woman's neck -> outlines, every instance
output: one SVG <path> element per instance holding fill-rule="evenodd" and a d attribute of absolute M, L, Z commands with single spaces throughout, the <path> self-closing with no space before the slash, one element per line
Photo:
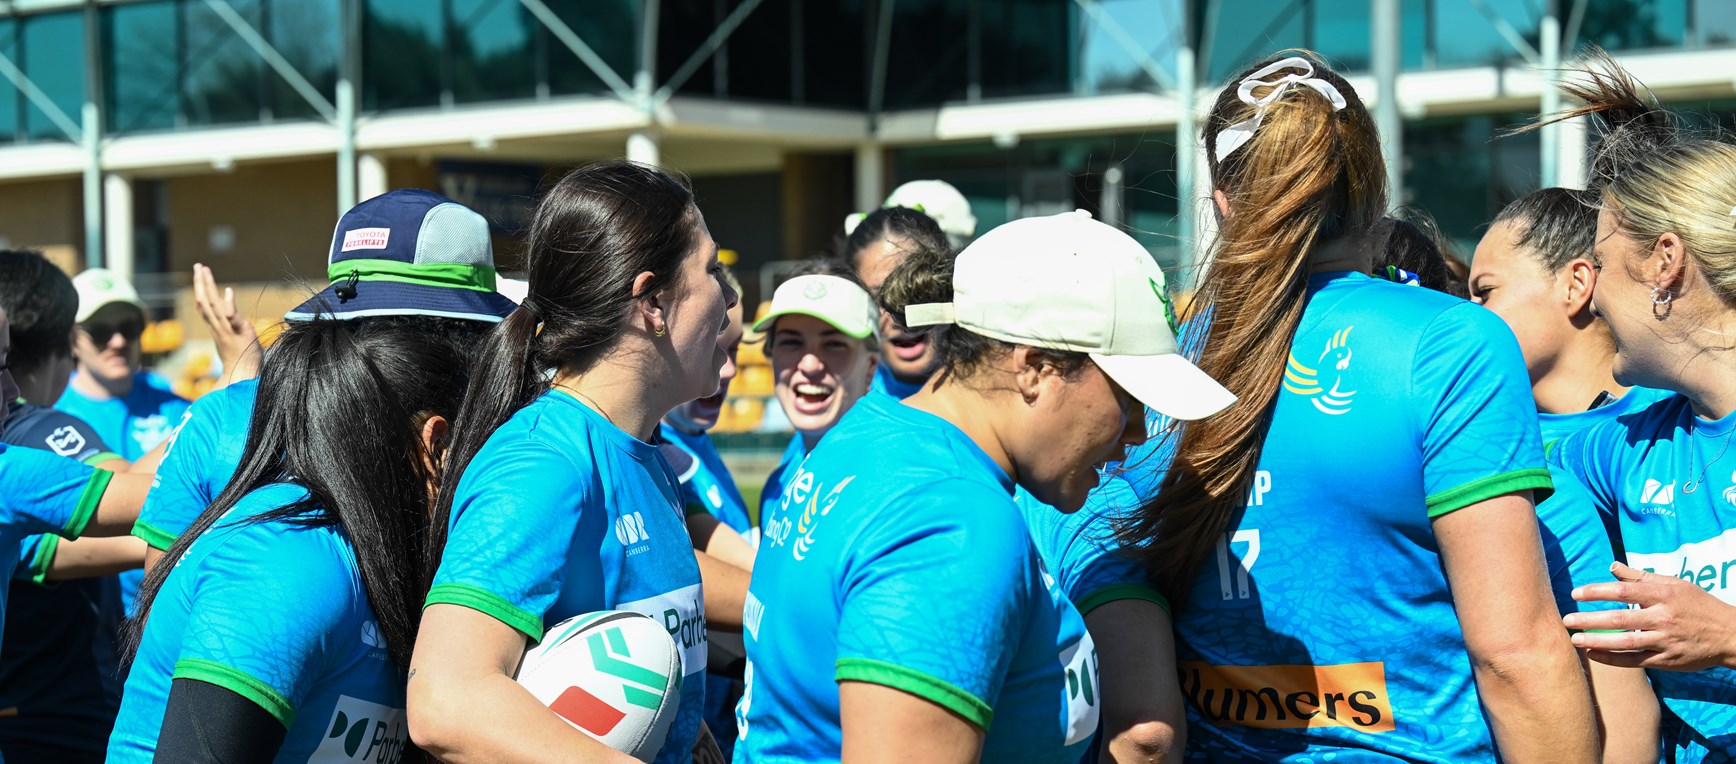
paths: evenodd
<path fill-rule="evenodd" d="M 952 381 L 936 387 L 928 386 L 904 400 L 904 405 L 938 416 L 957 427 L 1015 482 L 1019 478 L 1006 447 L 994 423 L 999 417 L 997 401 L 976 390 Z"/>
<path fill-rule="evenodd" d="M 1384 237 L 1369 234 L 1340 237 L 1317 246 L 1309 259 L 1309 271 L 1315 273 L 1350 271 L 1367 273 L 1373 269 L 1375 250 L 1384 243 Z"/>
<path fill-rule="evenodd" d="M 86 397 L 95 400 L 104 400 L 124 398 L 131 394 L 135 377 L 130 373 L 111 379 L 106 379 L 85 371 L 81 371 L 72 377 L 70 385 Z"/>
<path fill-rule="evenodd" d="M 1682 393 L 1692 402 L 1696 415 L 1709 419 L 1721 419 L 1736 411 L 1736 312 L 1723 307 L 1721 303 L 1714 306 L 1695 305 L 1694 301 L 1678 299 L 1673 318 L 1665 323 L 1681 326 L 1678 336 L 1658 339 L 1669 344 L 1671 353 L 1657 365 L 1667 376 L 1666 383 L 1660 386 Z M 1708 290 L 1701 290 L 1701 295 L 1708 296 Z"/>
<path fill-rule="evenodd" d="M 563 369 L 556 377 L 552 385 L 572 394 L 591 407 L 613 424 L 633 437 L 645 442 L 654 442 L 659 421 L 674 407 L 662 405 L 657 399 L 656 387 L 647 381 L 634 365 L 603 359 L 581 374 Z"/>
<path fill-rule="evenodd" d="M 1586 411 L 1604 391 L 1616 396 L 1625 395 L 1628 389 L 1614 380 L 1612 370 L 1615 352 L 1608 339 L 1591 335 L 1592 330 L 1578 331 L 1560 351 L 1548 370 L 1533 382 L 1533 392 L 1539 412 L 1550 414 L 1571 414 Z"/>

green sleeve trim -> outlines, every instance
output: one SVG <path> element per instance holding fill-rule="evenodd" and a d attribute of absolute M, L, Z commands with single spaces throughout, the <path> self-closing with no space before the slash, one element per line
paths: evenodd
<path fill-rule="evenodd" d="M 922 672 L 887 662 L 861 658 L 839 658 L 835 665 L 835 681 L 857 681 L 881 685 L 905 692 L 937 704 L 959 715 L 969 722 L 985 730 L 989 729 L 995 713 L 990 706 L 961 688 Z"/>
<path fill-rule="evenodd" d="M 297 709 L 282 695 L 269 685 L 239 670 L 217 662 L 194 658 L 182 658 L 174 665 L 172 679 L 189 679 L 204 682 L 228 689 L 258 705 L 269 713 L 287 728 L 291 727 Z"/>
<path fill-rule="evenodd" d="M 82 535 L 90 520 L 97 510 L 100 501 L 115 473 L 106 470 L 94 469 L 80 496 L 75 511 L 60 535 L 70 539 L 75 539 Z"/>
<path fill-rule="evenodd" d="M 89 466 L 96 466 L 108 461 L 122 458 L 119 454 L 108 451 L 101 451 L 86 458 L 81 462 Z"/>
<path fill-rule="evenodd" d="M 50 583 L 46 577 L 57 550 L 60 537 L 55 535 L 45 534 L 41 539 L 35 554 L 29 564 L 29 580 L 36 584 L 46 586 Z"/>
<path fill-rule="evenodd" d="M 1076 608 L 1082 616 L 1103 605 L 1120 600 L 1141 600 L 1153 603 L 1162 608 L 1166 614 L 1173 615 L 1170 604 L 1163 595 L 1151 587 L 1140 584 L 1113 584 L 1093 590 L 1076 603 Z"/>
<path fill-rule="evenodd" d="M 432 586 L 427 596 L 424 607 L 436 604 L 449 604 L 467 607 L 494 618 L 526 634 L 533 645 L 539 643 L 545 635 L 542 618 L 514 605 L 500 595 L 473 585 L 454 583 L 443 583 Z"/>
<path fill-rule="evenodd" d="M 148 523 L 144 519 L 139 519 L 135 523 L 130 534 L 145 541 L 149 546 L 162 551 L 167 551 L 177 539 L 176 535 Z"/>
<path fill-rule="evenodd" d="M 1517 470 L 1487 477 L 1429 496 L 1425 500 L 1430 518 L 1436 518 L 1465 507 L 1495 497 L 1527 490 L 1544 492 L 1543 496 L 1535 497 L 1538 503 L 1554 489 L 1548 468 L 1539 467 Z"/>

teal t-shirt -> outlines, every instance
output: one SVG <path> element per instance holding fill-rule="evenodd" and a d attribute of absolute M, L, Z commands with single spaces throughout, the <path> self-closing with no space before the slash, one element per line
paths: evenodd
<path fill-rule="evenodd" d="M 128 461 L 137 461 L 169 437 L 191 404 L 171 391 L 163 380 L 146 372 L 139 372 L 134 375 L 131 391 L 126 397 L 99 401 L 87 397 L 69 385 L 54 407 L 83 420 L 111 447 Z"/>
<path fill-rule="evenodd" d="M 709 512 L 745 538 L 752 540 L 757 538 L 744 499 L 740 493 L 732 476 L 708 433 L 688 433 L 665 422 L 660 425 L 660 434 L 664 440 L 685 452 L 693 460 L 686 474 L 677 475 L 680 482 L 705 511 Z"/>
<path fill-rule="evenodd" d="M 167 550 L 223 490 L 239 468 L 258 391 L 258 379 L 248 379 L 212 391 L 193 403 L 176 429 L 132 533 L 157 549 Z"/>
<path fill-rule="evenodd" d="M 1224 761 L 1493 761 L 1496 757 L 1431 524 L 1433 518 L 1500 495 L 1529 490 L 1545 496 L 1552 485 L 1544 462 L 1527 375 L 1513 333 L 1492 312 L 1461 300 L 1352 273 L 1313 275 L 1255 477 L 1244 504 L 1194 579 L 1186 604 L 1175 613 L 1181 683 L 1189 716 L 1188 759 Z"/>
<path fill-rule="evenodd" d="M 1688 580 L 1727 604 L 1736 605 L 1736 449 L 1730 446 L 1736 431 L 1736 413 L 1715 421 L 1697 418 L 1687 398 L 1673 393 L 1645 408 L 1621 415 L 1559 441 L 1550 454 L 1551 463 L 1583 484 L 1585 499 L 1618 519 L 1627 562 L 1631 567 Z M 1648 671 L 1666 712 L 1662 729 L 1666 761 L 1688 764 L 1736 761 L 1736 670 L 1712 667 L 1698 672 Z"/>
<path fill-rule="evenodd" d="M 656 762 L 689 762 L 702 716 L 708 648 L 699 569 L 685 524 L 675 478 L 655 447 L 631 436 L 566 392 L 554 389 L 517 412 L 491 436 L 460 478 L 451 512 L 449 536 L 426 603 L 461 605 L 485 613 L 539 641 L 550 627 L 570 617 L 599 610 L 632 610 L 662 623 L 681 649 L 683 677 L 678 715 Z"/>
<path fill-rule="evenodd" d="M 908 407 L 889 396 L 864 396 L 789 475 L 785 490 L 762 519 L 762 539 L 744 615 L 749 666 L 746 692 L 737 707 L 736 762 L 838 761 L 842 744 L 838 681 L 860 681 L 892 687 L 940 705 L 986 731 L 982 761 L 1077 763 L 1098 725 L 1095 649 L 1081 617 L 1042 565 L 1012 497 L 1013 483 L 963 432 L 944 420 Z"/>
<path fill-rule="evenodd" d="M 27 538 L 42 534 L 51 534 L 70 539 L 79 537 L 95 512 L 113 474 L 49 452 L 0 444 L 0 567 L 0 582 L 13 579 L 22 556 L 22 545 Z M 5 618 L 8 587 L 0 586 L 0 621 Z"/>
<path fill-rule="evenodd" d="M 765 530 L 764 524 L 770 510 L 779 504 L 789 481 L 809 453 L 800 432 L 792 435 L 790 440 L 781 456 L 779 464 L 769 473 L 763 485 L 759 499 L 760 505 L 759 510 L 761 541 Z"/>
<path fill-rule="evenodd" d="M 147 762 L 153 759 L 173 679 L 192 679 L 223 687 L 259 705 L 286 726 L 287 734 L 275 761 L 397 761 L 409 739 L 405 719 L 405 676 L 386 651 L 347 535 L 336 525 L 311 525 L 281 519 L 261 520 L 256 516 L 306 498 L 303 487 L 278 483 L 248 493 L 217 525 L 193 542 L 160 589 L 124 689 L 122 704 L 108 750 L 109 762 Z"/>
<path fill-rule="evenodd" d="M 1063 592 L 1083 615 L 1106 603 L 1124 599 L 1137 599 L 1152 602 L 1168 610 L 1168 602 L 1152 585 L 1143 564 L 1119 552 L 1120 544 L 1114 539 L 1114 525 L 1118 518 L 1137 509 L 1131 488 L 1123 477 L 1110 472 L 1101 475 L 1102 483 L 1092 493 L 1093 500 L 1074 513 L 1062 513 L 1019 488 L 1015 499 L 1030 531 L 1037 550 L 1047 569 L 1055 575 Z"/>
<path fill-rule="evenodd" d="M 1620 398 L 1597 408 L 1568 414 L 1556 414 L 1540 412 L 1538 416 L 1541 433 L 1546 453 L 1560 440 L 1565 437 L 1633 412 L 1638 412 L 1671 394 L 1666 391 L 1637 387 L 1632 387 Z"/>

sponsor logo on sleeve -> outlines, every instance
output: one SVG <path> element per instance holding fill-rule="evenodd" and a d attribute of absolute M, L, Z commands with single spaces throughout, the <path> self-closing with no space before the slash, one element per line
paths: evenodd
<path fill-rule="evenodd" d="M 134 419 L 130 428 L 130 436 L 142 451 L 148 452 L 168 438 L 175 430 L 169 423 L 167 418 L 159 413 Z"/>
<path fill-rule="evenodd" d="M 371 762 L 378 764 L 398 762 L 409 739 L 405 722 L 405 710 L 341 695 L 326 727 L 326 737 L 310 758 L 309 762 Z"/>
<path fill-rule="evenodd" d="M 700 583 L 637 601 L 619 603 L 616 609 L 638 612 L 648 616 L 662 624 L 681 651 L 684 676 L 704 670 L 707 664 L 708 643 L 704 618 L 702 591 Z"/>
<path fill-rule="evenodd" d="M 379 250 L 387 248 L 391 230 L 387 228 L 362 228 L 346 231 L 340 251 L 345 252 L 357 250 Z"/>
<path fill-rule="evenodd" d="M 1065 745 L 1070 746 L 1088 739 L 1097 732 L 1100 712 L 1100 692 L 1097 651 L 1088 631 L 1076 642 L 1061 651 L 1058 657 L 1066 677 L 1067 688 L 1066 692 L 1067 722 Z"/>
<path fill-rule="evenodd" d="M 1182 691 L 1201 715 L 1215 723 L 1269 729 L 1291 729 L 1341 727 L 1369 733 L 1389 732 L 1396 729 L 1382 662 L 1325 665 L 1214 666 L 1200 662 L 1179 663 Z"/>
<path fill-rule="evenodd" d="M 56 429 L 47 436 L 45 443 L 52 452 L 63 457 L 71 457 L 83 450 L 87 442 L 84 437 L 75 427 L 68 425 Z"/>
<path fill-rule="evenodd" d="M 1726 603 L 1736 605 L 1736 527 L 1710 539 L 1683 545 L 1672 551 L 1657 553 L 1639 553 L 1629 550 L 1626 555 L 1630 566 L 1658 574 L 1676 577 L 1692 583 Z"/>

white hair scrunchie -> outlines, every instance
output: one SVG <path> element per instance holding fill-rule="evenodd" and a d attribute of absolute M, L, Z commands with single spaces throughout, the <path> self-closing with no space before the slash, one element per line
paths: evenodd
<path fill-rule="evenodd" d="M 1225 128 L 1218 134 L 1215 147 L 1215 156 L 1219 163 L 1253 138 L 1269 105 L 1276 100 L 1294 83 L 1312 88 L 1327 98 L 1336 112 L 1348 105 L 1343 96 L 1335 86 L 1325 80 L 1314 77 L 1314 68 L 1311 62 L 1301 57 L 1288 57 L 1275 62 L 1251 74 L 1239 83 L 1237 94 L 1240 101 L 1258 107 L 1253 117 Z M 1301 70 L 1301 74 L 1287 74 L 1276 80 L 1267 80 L 1263 78 L 1287 69 Z M 1268 85 L 1271 89 L 1264 97 L 1254 98 L 1253 89 Z"/>

